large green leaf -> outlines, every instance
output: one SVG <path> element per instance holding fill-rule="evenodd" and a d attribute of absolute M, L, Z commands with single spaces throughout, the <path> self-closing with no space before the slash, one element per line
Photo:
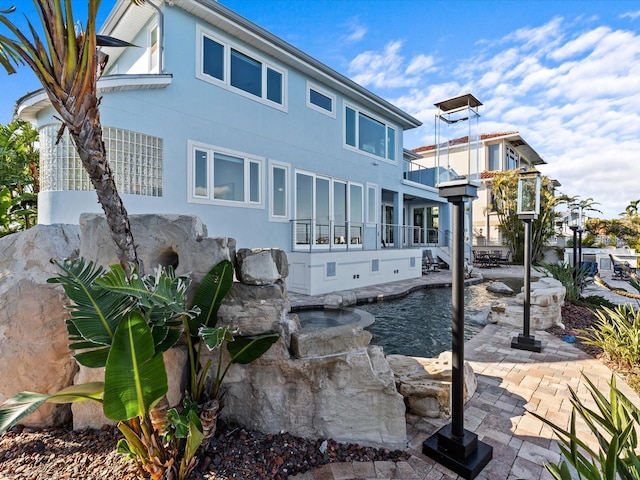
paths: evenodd
<path fill-rule="evenodd" d="M 70 343 L 70 348 L 78 350 L 86 350 L 80 355 L 75 355 L 78 362 L 89 367 L 97 367 L 104 366 L 107 352 L 120 319 L 135 306 L 135 299 L 129 296 L 96 287 L 95 283 L 104 273 L 104 269 L 91 262 L 86 263 L 84 259 L 80 258 L 62 263 L 52 261 L 62 269 L 64 273 L 48 280 L 48 282 L 61 284 L 67 295 L 73 303 L 68 307 L 72 317 L 67 320 L 67 327 Z"/>
<path fill-rule="evenodd" d="M 227 349 L 231 355 L 231 363 L 242 364 L 249 364 L 265 353 L 279 338 L 279 334 L 264 334 L 264 335 L 245 337 L 235 337 L 233 342 L 227 342 Z"/>
<path fill-rule="evenodd" d="M 151 330 L 144 318 L 139 312 L 133 311 L 121 321 L 116 331 L 106 364 L 105 377 L 104 412 L 107 417 L 117 421 L 121 421 L 146 414 L 167 392 L 167 377 L 163 358 L 161 353 L 156 354 Z"/>
<path fill-rule="evenodd" d="M 102 401 L 103 388 L 104 384 L 101 382 L 92 382 L 85 384 L 74 385 L 65 388 L 54 394 L 50 395 L 31 392 L 20 392 L 9 399 L 0 408 L 0 434 L 1 434 L 16 425 L 25 418 L 46 402 L 51 403 L 70 403 L 89 400 Z"/>
<path fill-rule="evenodd" d="M 227 260 L 223 260 L 213 267 L 202 280 L 194 295 L 193 302 L 193 306 L 199 308 L 201 314 L 197 317 L 189 320 L 189 328 L 191 335 L 196 335 L 200 327 L 214 327 L 217 322 L 217 314 L 223 300 L 233 285 L 233 264 Z"/>

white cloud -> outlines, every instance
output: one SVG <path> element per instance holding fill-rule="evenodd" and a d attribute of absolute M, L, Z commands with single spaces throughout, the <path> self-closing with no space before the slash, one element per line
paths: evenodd
<path fill-rule="evenodd" d="M 637 11 L 627 12 L 621 15 L 620 14 L 620 18 L 629 18 L 632 20 L 636 20 L 634 19 L 640 18 L 640 10 Z"/>
<path fill-rule="evenodd" d="M 448 65 L 440 58 L 437 70 L 427 70 L 422 88 L 412 88 L 392 102 L 421 119 L 424 126 L 405 135 L 405 147 L 410 148 L 433 143 L 433 103 L 467 92 L 473 93 L 484 105 L 481 109 L 481 128 L 483 132 L 517 130 L 548 163 L 540 170 L 561 182 L 560 192 L 585 198 L 591 197 L 602 204 L 604 218 L 615 218 L 630 201 L 640 197 L 638 188 L 640 140 L 640 34 L 599 24 L 587 26 L 578 19 L 568 23 L 558 16 L 540 27 L 520 29 L 506 36 L 499 42 L 481 42 L 482 49 L 469 58 L 453 61 Z M 402 65 L 397 46 L 394 59 Z M 389 62 L 397 72 L 403 72 L 395 63 Z"/>
<path fill-rule="evenodd" d="M 367 27 L 363 25 L 359 22 L 358 18 L 353 18 L 347 25 L 348 33 L 342 37 L 344 42 L 354 43 L 359 41 L 363 39 L 368 32 Z"/>
<path fill-rule="evenodd" d="M 388 43 L 381 52 L 371 50 L 358 54 L 349 64 L 349 73 L 354 81 L 365 86 L 377 88 L 387 88 L 414 87 L 420 83 L 424 73 L 434 70 L 436 61 L 433 57 L 421 54 L 413 58 L 406 64 L 405 59 L 400 53 L 403 42 L 396 40 Z"/>

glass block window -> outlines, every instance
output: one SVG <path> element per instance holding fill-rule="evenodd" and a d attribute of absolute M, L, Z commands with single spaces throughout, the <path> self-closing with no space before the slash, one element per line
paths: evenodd
<path fill-rule="evenodd" d="M 163 143 L 161 138 L 113 127 L 103 127 L 103 138 L 107 157 L 114 175 L 114 179 L 119 193 L 152 196 L 162 196 L 163 170 Z M 71 137 L 66 129 L 60 140 L 56 145 L 56 137 L 60 127 L 59 123 L 43 127 L 39 132 L 41 191 L 93 190 L 93 187 L 77 153 Z"/>

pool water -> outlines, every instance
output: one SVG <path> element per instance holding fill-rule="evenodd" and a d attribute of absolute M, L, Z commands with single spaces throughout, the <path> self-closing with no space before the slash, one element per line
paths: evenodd
<path fill-rule="evenodd" d="M 371 343 L 382 346 L 386 354 L 398 354 L 422 357 L 436 357 L 445 350 L 451 350 L 452 306 L 452 288 L 429 288 L 413 292 L 402 298 L 381 303 L 359 305 L 358 308 L 375 315 L 375 322 L 366 328 L 373 336 Z M 492 303 L 507 296 L 490 292 L 486 289 L 488 284 L 484 283 L 465 287 L 465 340 L 470 339 L 482 329 L 486 321 L 487 314 Z M 522 279 L 499 280 L 510 286 L 515 292 L 519 292 L 522 285 Z"/>

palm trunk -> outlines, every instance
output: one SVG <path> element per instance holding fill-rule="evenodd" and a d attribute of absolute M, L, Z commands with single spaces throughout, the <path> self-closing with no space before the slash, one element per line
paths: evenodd
<path fill-rule="evenodd" d="M 142 275 L 143 267 L 138 258 L 127 211 L 117 190 L 112 171 L 107 159 L 104 143 L 102 139 L 102 130 L 98 105 L 99 101 L 96 96 L 88 96 L 82 100 L 86 107 L 82 120 L 79 125 L 74 125 L 70 122 L 65 122 L 75 143 L 81 161 L 90 178 L 98 196 L 98 200 L 102 207 L 113 239 L 117 247 L 119 260 L 128 275 L 136 266 Z"/>

